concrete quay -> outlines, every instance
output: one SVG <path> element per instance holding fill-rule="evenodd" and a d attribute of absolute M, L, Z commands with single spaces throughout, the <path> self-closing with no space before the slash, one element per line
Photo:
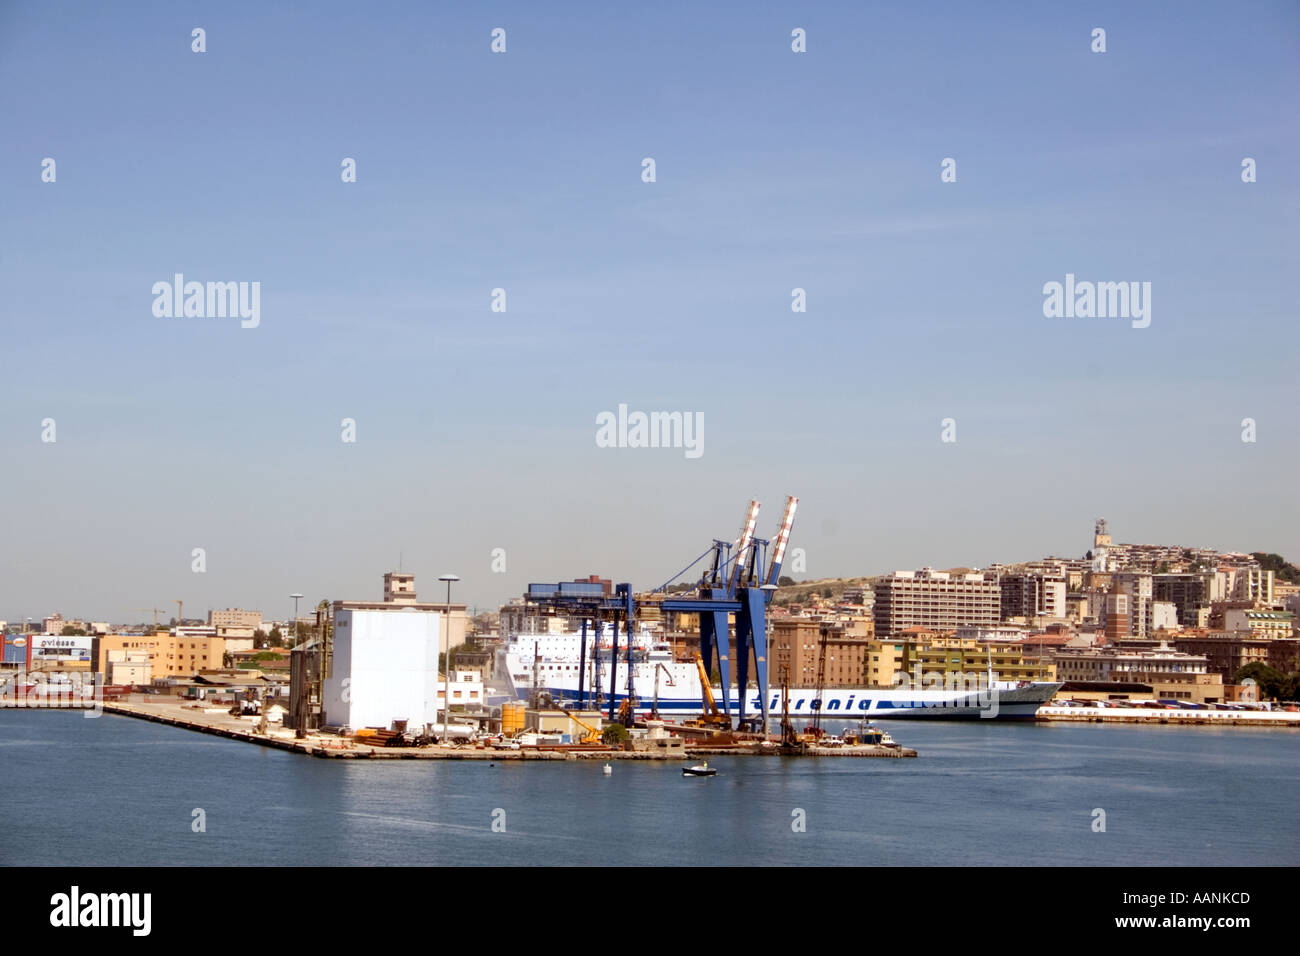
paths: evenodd
<path fill-rule="evenodd" d="M 1104 707 L 1066 707 L 1045 705 L 1039 708 L 1034 718 L 1039 721 L 1189 725 L 1272 727 L 1300 727 L 1300 713 L 1285 711 L 1217 711 L 1193 709 L 1164 709 L 1110 706 Z"/>
<path fill-rule="evenodd" d="M 416 759 L 489 761 L 544 760 L 643 760 L 674 761 L 701 756 L 780 756 L 778 748 L 744 744 L 715 747 L 687 744 L 685 752 L 629 751 L 592 745 L 545 748 L 502 749 L 480 746 L 375 747 L 325 734 L 309 733 L 307 737 L 298 740 L 292 731 L 271 723 L 264 734 L 256 732 L 260 718 L 230 715 L 226 708 L 205 707 L 171 699 L 149 699 L 147 695 L 139 695 L 134 700 L 103 702 L 104 713 L 126 716 L 325 759 Z M 871 745 L 837 747 L 810 747 L 803 756 L 896 758 L 917 756 L 916 751 L 905 748 Z"/>

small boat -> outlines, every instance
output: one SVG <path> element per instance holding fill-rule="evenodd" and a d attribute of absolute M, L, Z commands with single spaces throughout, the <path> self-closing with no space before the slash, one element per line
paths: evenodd
<path fill-rule="evenodd" d="M 607 776 L 612 774 L 612 769 L 610 764 L 606 763 L 603 768 L 603 774 Z"/>
<path fill-rule="evenodd" d="M 707 762 L 691 767 L 685 767 L 681 769 L 684 776 L 713 776 L 717 773 L 716 769 L 709 768 Z"/>

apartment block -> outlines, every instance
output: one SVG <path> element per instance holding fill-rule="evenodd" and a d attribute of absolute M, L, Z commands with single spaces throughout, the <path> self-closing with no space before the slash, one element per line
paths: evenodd
<path fill-rule="evenodd" d="M 914 680 L 917 675 L 944 674 L 960 674 L 970 678 L 978 678 L 982 684 L 987 683 L 987 675 L 991 669 L 995 680 L 1021 681 L 1039 681 L 1056 679 L 1053 661 L 1026 655 L 1026 647 L 1020 641 L 980 641 L 952 636 L 939 636 L 924 642 L 905 642 L 902 667 Z"/>
<path fill-rule="evenodd" d="M 826 663 L 823 676 L 825 688 L 861 686 L 867 678 L 867 660 L 870 637 L 840 625 L 811 618 L 786 618 L 773 620 L 771 643 L 769 647 L 769 681 L 776 686 L 784 678 L 793 687 L 816 687 L 818 682 L 821 652 L 825 649 Z"/>
<path fill-rule="evenodd" d="M 1272 604 L 1274 599 L 1274 571 L 1264 570 L 1257 566 L 1234 569 L 1230 599 L 1238 601 L 1248 601 L 1264 605 Z"/>
<path fill-rule="evenodd" d="M 995 626 L 1001 619 L 1001 590 L 997 572 L 948 573 L 925 568 L 915 571 L 899 571 L 875 581 L 873 615 L 875 633 L 879 636 L 894 636 L 910 626 L 950 631 L 962 626 Z"/>
<path fill-rule="evenodd" d="M 217 636 L 239 638 L 252 638 L 255 631 L 263 628 L 263 616 L 261 611 L 230 608 L 221 610 L 209 610 L 207 625 L 214 628 Z"/>
<path fill-rule="evenodd" d="M 1248 631 L 1254 636 L 1265 638 L 1291 638 L 1293 631 L 1295 615 L 1290 611 L 1255 610 L 1249 609 L 1229 609 L 1224 611 L 1224 629 L 1228 631 Z"/>
<path fill-rule="evenodd" d="M 1002 621 L 1017 617 L 1032 620 L 1036 618 L 1063 618 L 1067 616 L 1066 605 L 1067 584 L 1063 573 L 1035 572 L 1024 573 L 1014 572 L 1002 574 L 1000 578 L 1000 608 Z"/>
<path fill-rule="evenodd" d="M 1143 639 L 1154 632 L 1152 615 L 1153 589 L 1153 575 L 1142 572 L 1117 572 L 1112 575 L 1112 591 L 1127 595 L 1130 619 L 1129 624 L 1129 635 Z"/>
<path fill-rule="evenodd" d="M 1198 627 L 1208 615 L 1208 610 L 1213 602 L 1223 600 L 1226 596 L 1226 581 L 1224 572 L 1201 572 L 1197 573 L 1169 573 L 1153 575 L 1153 599 L 1173 603 L 1176 609 L 1179 624 L 1184 627 Z"/>
<path fill-rule="evenodd" d="M 111 664 L 134 663 L 138 665 L 148 662 L 152 679 L 168 677 L 188 677 L 199 672 L 222 669 L 225 649 L 225 639 L 213 636 L 195 636 L 158 633 L 151 635 L 110 634 L 94 638 L 92 654 L 98 672 L 109 676 L 112 671 Z M 114 655 L 110 658 L 111 652 L 143 652 L 145 661 L 137 655 Z"/>

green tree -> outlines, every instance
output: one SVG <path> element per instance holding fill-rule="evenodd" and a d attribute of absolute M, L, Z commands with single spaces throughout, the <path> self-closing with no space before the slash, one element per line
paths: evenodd
<path fill-rule="evenodd" d="M 1251 555 L 1260 565 L 1263 570 L 1272 570 L 1276 578 L 1282 581 L 1290 583 L 1300 583 L 1300 569 L 1288 562 L 1280 555 L 1272 553 L 1256 552 Z"/>
<path fill-rule="evenodd" d="M 68 625 L 63 627 L 60 633 L 61 636 L 85 636 L 87 632 L 82 628 L 77 627 L 70 625 Z"/>
<path fill-rule="evenodd" d="M 778 578 L 778 587 L 787 587 L 795 585 L 796 581 L 791 577 L 783 575 Z"/>
<path fill-rule="evenodd" d="M 279 627 L 274 626 L 268 636 L 268 645 L 272 647 L 284 647 L 284 642 L 283 635 Z"/>
<path fill-rule="evenodd" d="M 622 724 L 609 724 L 603 728 L 601 736 L 602 742 L 609 746 L 621 747 L 630 737 L 629 731 Z"/>
<path fill-rule="evenodd" d="M 1297 690 L 1300 683 L 1300 674 L 1287 674 L 1256 660 L 1241 667 L 1234 678 L 1234 683 L 1241 684 L 1248 678 L 1254 679 L 1259 688 L 1259 694 L 1262 699 L 1297 700 Z"/>

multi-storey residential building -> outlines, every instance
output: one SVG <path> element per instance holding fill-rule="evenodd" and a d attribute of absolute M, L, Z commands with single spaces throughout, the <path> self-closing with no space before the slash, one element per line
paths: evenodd
<path fill-rule="evenodd" d="M 1270 570 L 1263 570 L 1256 563 L 1251 566 L 1234 569 L 1229 599 L 1236 601 L 1248 601 L 1260 605 L 1269 605 L 1273 603 L 1274 595 L 1274 572 Z"/>
<path fill-rule="evenodd" d="M 111 649 L 107 652 L 106 671 L 101 671 L 104 675 L 105 683 L 113 685 L 149 685 L 153 677 L 150 659 L 147 652 L 140 650 Z"/>
<path fill-rule="evenodd" d="M 871 640 L 869 634 L 857 633 L 839 624 L 810 618 L 791 618 L 773 620 L 771 643 L 768 652 L 770 682 L 778 683 L 786 679 L 791 687 L 816 687 L 819 675 L 820 656 L 824 647 L 826 655 L 824 686 L 829 688 L 862 686 L 867 679 L 867 659 Z"/>
<path fill-rule="evenodd" d="M 418 599 L 414 588 L 414 575 L 410 573 L 389 571 L 385 573 L 383 579 L 384 588 L 383 601 L 389 604 L 415 604 Z"/>
<path fill-rule="evenodd" d="M 61 614 L 57 612 L 43 619 L 42 633 L 49 635 L 61 635 L 64 628 L 69 627 L 86 630 L 84 622 L 71 619 L 64 619 Z"/>
<path fill-rule="evenodd" d="M 263 616 L 261 611 L 229 608 L 222 610 L 209 610 L 207 625 L 215 628 L 217 636 L 239 638 L 252 638 L 256 630 L 263 629 Z"/>
<path fill-rule="evenodd" d="M 1032 620 L 1038 618 L 1063 618 L 1067 616 L 1066 605 L 1067 584 L 1063 572 L 1039 572 L 1019 572 L 1003 573 L 1000 577 L 1000 611 L 1002 620 L 1017 618 Z"/>
<path fill-rule="evenodd" d="M 1157 631 L 1172 631 L 1177 630 L 1181 627 L 1175 605 L 1170 602 L 1155 600 L 1151 602 L 1151 621 L 1150 632 L 1153 636 Z"/>
<path fill-rule="evenodd" d="M 213 636 L 176 635 L 165 633 L 148 635 L 112 634 L 95 637 L 92 646 L 92 655 L 98 672 L 107 675 L 111 674 L 110 659 L 115 663 L 131 660 L 141 664 L 140 657 L 125 656 L 110 658 L 110 652 L 123 651 L 144 652 L 153 678 L 186 677 L 204 671 L 221 669 L 224 663 L 225 639 Z"/>
<path fill-rule="evenodd" d="M 1130 619 L 1129 626 L 1129 635 L 1143 639 L 1153 632 L 1152 610 L 1153 592 L 1153 575 L 1143 572 L 1115 572 L 1112 576 L 1112 591 L 1127 595 Z"/>
<path fill-rule="evenodd" d="M 1224 572 L 1216 571 L 1190 573 L 1169 573 L 1153 575 L 1153 599 L 1174 603 L 1177 612 L 1179 624 L 1184 627 L 1199 627 L 1213 602 L 1224 600 L 1226 593 L 1226 577 Z"/>
<path fill-rule="evenodd" d="M 1229 609 L 1224 611 L 1224 629 L 1228 631 L 1249 631 L 1255 636 L 1266 638 L 1291 638 L 1294 626 L 1294 614 L 1289 611 L 1255 610 L 1248 609 Z"/>
<path fill-rule="evenodd" d="M 902 672 L 905 660 L 905 642 L 901 640 L 887 640 L 873 639 L 868 642 L 865 682 L 868 687 L 889 687 L 894 686 L 896 674 Z"/>
<path fill-rule="evenodd" d="M 1026 648 L 1021 641 L 981 641 L 953 636 L 937 636 L 924 641 L 904 641 L 901 668 L 914 680 L 931 674 L 958 675 L 985 685 L 990 668 L 996 680 L 1053 680 L 1055 671 L 1052 661 L 1026 655 Z"/>
<path fill-rule="evenodd" d="M 997 572 L 949 573 L 926 568 L 916 571 L 899 571 L 875 581 L 873 615 L 876 635 L 892 636 L 909 627 L 920 627 L 950 631 L 962 625 L 996 625 L 1000 619 L 1001 591 Z"/>

